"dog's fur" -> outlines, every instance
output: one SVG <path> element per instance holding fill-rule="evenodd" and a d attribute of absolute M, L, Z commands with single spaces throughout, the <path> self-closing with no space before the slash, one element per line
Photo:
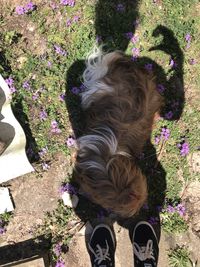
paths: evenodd
<path fill-rule="evenodd" d="M 160 109 L 163 100 L 157 91 L 153 76 L 146 71 L 138 68 L 132 60 L 122 52 L 115 52 L 103 54 L 101 50 L 96 48 L 93 54 L 89 56 L 83 76 L 84 84 L 86 88 L 82 95 L 82 106 L 86 115 L 86 127 L 84 135 L 78 139 L 78 148 L 77 159 L 75 167 L 75 176 L 82 188 L 90 197 L 95 202 L 105 208 L 110 209 L 115 212 L 124 217 L 129 217 L 136 213 L 144 203 L 147 197 L 147 185 L 145 176 L 142 173 L 137 163 L 137 159 L 142 150 L 145 143 L 150 137 L 155 113 Z"/>

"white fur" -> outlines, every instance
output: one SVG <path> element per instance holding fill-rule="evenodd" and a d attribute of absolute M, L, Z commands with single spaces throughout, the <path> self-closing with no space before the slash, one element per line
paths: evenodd
<path fill-rule="evenodd" d="M 113 88 L 110 87 L 102 81 L 102 78 L 107 74 L 108 70 L 108 65 L 111 60 L 116 57 L 117 53 L 115 52 L 104 54 L 103 53 L 102 49 L 100 48 L 95 47 L 92 52 L 88 57 L 87 61 L 86 62 L 86 68 L 83 74 L 83 83 L 86 89 L 85 90 L 81 95 L 82 99 L 82 107 L 85 108 L 89 107 L 92 102 L 95 101 L 98 96 L 106 93 L 107 92 L 109 93 L 113 91 Z"/>
<path fill-rule="evenodd" d="M 101 155 L 100 150 L 98 147 L 101 146 L 105 147 L 105 145 L 108 149 L 109 150 L 108 153 L 112 155 L 116 153 L 118 144 L 115 135 L 112 130 L 108 127 L 100 127 L 96 129 L 93 129 L 94 134 L 86 135 L 79 138 L 78 140 L 79 154 L 80 156 L 84 156 L 85 150 L 90 149 L 88 150 L 92 150 L 95 154 L 100 155 Z"/>

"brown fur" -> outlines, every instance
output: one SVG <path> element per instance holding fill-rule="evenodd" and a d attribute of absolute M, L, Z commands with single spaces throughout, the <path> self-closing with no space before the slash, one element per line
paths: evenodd
<path fill-rule="evenodd" d="M 89 194 L 92 200 L 105 208 L 109 208 L 122 216 L 129 217 L 136 213 L 144 203 L 147 197 L 147 188 L 146 179 L 137 164 L 137 159 L 142 150 L 145 143 L 150 137 L 155 113 L 159 110 L 162 104 L 162 99 L 160 95 L 157 91 L 153 76 L 146 71 L 138 68 L 130 58 L 121 53 L 117 52 L 115 57 L 108 64 L 108 72 L 102 79 L 103 82 L 114 89 L 112 92 L 104 92 L 94 96 L 94 100 L 91 104 L 85 111 L 87 125 L 85 131 L 85 136 L 95 133 L 96 129 L 103 127 L 109 127 L 114 134 L 117 140 L 117 151 L 113 155 L 105 144 L 98 144 L 99 154 L 87 147 L 78 150 L 76 166 L 75 167 L 76 178 L 85 192 Z M 84 168 L 84 163 L 91 160 L 97 162 L 103 168 Z M 107 134 L 102 128 L 102 134 Z M 98 130 L 98 135 L 102 135 Z"/>

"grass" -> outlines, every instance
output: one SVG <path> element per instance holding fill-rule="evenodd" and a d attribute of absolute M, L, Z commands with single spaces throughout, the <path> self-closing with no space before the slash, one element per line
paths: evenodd
<path fill-rule="evenodd" d="M 171 267 L 189 267 L 196 266 L 196 263 L 193 263 L 190 258 L 190 255 L 187 249 L 188 248 L 182 247 L 177 247 L 174 249 L 169 251 L 169 255 L 168 253 L 169 259 L 169 263 Z"/>
<path fill-rule="evenodd" d="M 174 118 L 170 120 L 163 119 L 159 120 L 152 136 L 152 142 L 154 147 L 146 152 L 144 161 L 147 173 L 155 166 L 152 157 L 152 153 L 157 154 L 161 163 L 154 171 L 155 178 L 162 173 L 166 180 L 166 185 L 162 185 L 163 192 L 157 182 L 151 186 L 150 199 L 156 199 L 154 205 L 159 205 L 160 199 L 165 197 L 165 205 L 171 204 L 175 205 L 181 202 L 181 192 L 189 181 L 200 179 L 200 174 L 191 172 L 187 156 L 181 156 L 177 146 L 183 139 L 189 143 L 190 154 L 197 153 L 200 145 L 199 124 L 199 92 L 200 82 L 199 73 L 200 69 L 198 52 L 200 48 L 199 37 L 199 4 L 197 0 L 157 1 L 143 0 L 125 5 L 125 0 L 119 1 L 127 8 L 127 12 L 117 11 L 117 1 L 95 1 L 85 0 L 76 1 L 75 7 L 63 6 L 56 1 L 58 8 L 53 10 L 48 3 L 42 1 L 32 13 L 17 16 L 13 7 L 6 6 L 7 12 L 0 12 L 0 71 L 5 78 L 12 77 L 17 90 L 13 95 L 12 105 L 16 116 L 24 128 L 27 136 L 27 150 L 30 161 L 37 166 L 39 172 L 48 171 L 44 164 L 51 164 L 54 153 L 61 151 L 69 156 L 72 152 L 66 144 L 66 139 L 74 133 L 81 133 L 80 127 L 81 115 L 79 99 L 77 95 L 73 93 L 73 88 L 81 85 L 80 77 L 84 67 L 84 60 L 96 41 L 97 36 L 107 44 L 107 49 L 121 49 L 131 54 L 133 48 L 138 48 L 140 52 L 139 64 L 152 63 L 158 75 L 158 82 L 162 84 L 167 88 L 164 94 L 167 104 L 163 114 L 169 112 L 174 99 L 184 102 L 174 113 Z M 164 211 L 162 221 L 164 230 L 171 231 L 175 229 L 179 232 L 186 229 L 185 221 L 178 213 L 170 214 Z M 50 235 L 52 220 L 56 220 L 53 224 L 66 223 L 73 213 L 66 211 L 61 203 L 55 214 L 49 215 L 45 228 Z M 170 131 L 170 136 L 168 140 L 155 145 L 154 138 L 161 133 L 162 127 L 167 127 Z M 124 36 L 126 32 L 132 32 L 140 39 L 133 43 Z M 26 30 L 22 31 L 20 26 L 15 27 L 8 21 L 15 17 L 15 25 L 24 23 Z M 55 45 L 66 51 L 66 56 L 56 53 Z M 52 121 L 57 121 L 57 127 L 61 132 L 52 132 Z M 172 57 L 179 66 L 172 68 L 169 64 Z M 187 48 L 186 34 L 190 34 L 191 39 Z M 44 110 L 47 114 L 46 118 L 42 119 L 40 114 Z M 26 80 L 30 85 L 28 89 L 22 87 Z M 44 147 L 48 149 L 41 157 L 40 153 Z M 180 90 L 184 84 L 185 96 Z M 56 233 L 54 243 L 58 241 Z M 67 19 L 71 26 L 66 25 Z M 59 98 L 64 93 L 64 99 Z M 58 214 L 63 214 L 61 219 Z"/>

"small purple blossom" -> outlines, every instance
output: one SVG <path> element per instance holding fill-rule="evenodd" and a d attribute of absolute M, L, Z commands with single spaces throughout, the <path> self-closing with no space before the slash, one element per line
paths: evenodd
<path fill-rule="evenodd" d="M 84 84 L 81 84 L 79 88 L 80 92 L 81 92 L 85 91 L 86 87 L 85 88 Z"/>
<path fill-rule="evenodd" d="M 65 264 L 63 260 L 61 259 L 59 259 L 56 263 L 55 267 L 65 267 Z"/>
<path fill-rule="evenodd" d="M 4 234 L 6 231 L 6 229 L 5 228 L 0 226 L 0 235 Z"/>
<path fill-rule="evenodd" d="M 139 48 L 134 47 L 132 50 L 132 52 L 133 56 L 134 56 L 138 57 L 140 52 Z"/>
<path fill-rule="evenodd" d="M 183 205 L 184 204 L 179 204 L 176 206 L 176 210 L 179 214 L 179 215 L 183 217 L 185 214 L 186 209 L 185 208 Z"/>
<path fill-rule="evenodd" d="M 170 213 L 174 213 L 175 212 L 175 208 L 171 205 L 168 205 L 166 209 L 166 211 Z"/>
<path fill-rule="evenodd" d="M 73 7 L 75 6 L 75 0 L 61 0 L 60 3 L 61 5 L 68 6 L 66 5 Z"/>
<path fill-rule="evenodd" d="M 37 93 L 36 91 L 34 94 L 33 92 L 32 99 L 33 101 L 34 99 L 34 101 L 38 99 L 39 95 L 38 91 Z"/>
<path fill-rule="evenodd" d="M 161 129 L 161 137 L 165 139 L 166 140 L 168 140 L 170 136 L 170 130 L 168 128 L 164 127 Z"/>
<path fill-rule="evenodd" d="M 135 44 L 138 42 L 139 38 L 137 35 L 133 35 L 131 39 L 131 42 Z"/>
<path fill-rule="evenodd" d="M 158 217 L 155 217 L 151 216 L 148 221 L 151 225 L 154 225 L 158 223 L 159 221 Z"/>
<path fill-rule="evenodd" d="M 46 120 L 48 115 L 47 116 L 47 112 L 45 110 L 42 110 L 42 112 L 41 110 L 39 114 L 40 120 Z"/>
<path fill-rule="evenodd" d="M 134 36 L 132 32 L 127 32 L 126 34 L 125 32 L 125 37 L 130 40 L 131 40 L 133 36 Z"/>
<path fill-rule="evenodd" d="M 45 172 L 46 171 L 51 167 L 45 162 L 43 162 L 42 164 L 42 168 Z"/>
<path fill-rule="evenodd" d="M 125 10 L 125 6 L 124 5 L 120 3 L 120 4 L 117 5 L 116 10 L 119 12 L 124 12 Z"/>
<path fill-rule="evenodd" d="M 78 87 L 73 87 L 71 90 L 72 93 L 76 95 L 80 93 L 78 92 L 80 92 Z"/>
<path fill-rule="evenodd" d="M 65 101 L 66 94 L 65 93 L 61 93 L 59 96 L 59 100 L 63 102 L 64 101 Z"/>
<path fill-rule="evenodd" d="M 78 191 L 76 187 L 75 187 L 71 184 L 69 183 L 68 183 L 61 185 L 61 187 L 59 188 L 59 192 L 61 195 L 65 192 L 68 192 L 70 194 L 77 194 Z"/>
<path fill-rule="evenodd" d="M 164 115 L 165 119 L 169 119 L 168 120 L 172 119 L 173 115 L 173 113 L 174 112 L 170 111 L 168 112 Z"/>
<path fill-rule="evenodd" d="M 175 68 L 177 67 L 177 63 L 171 58 L 169 64 L 170 67 Z"/>
<path fill-rule="evenodd" d="M 31 2 L 30 2 L 26 4 L 24 8 L 26 13 L 29 13 L 27 12 L 31 11 L 35 10 L 36 6 L 36 5 Z"/>
<path fill-rule="evenodd" d="M 158 84 L 157 87 L 158 92 L 162 94 L 163 92 L 164 94 L 165 88 L 162 84 Z"/>
<path fill-rule="evenodd" d="M 181 156 L 186 156 L 189 152 L 189 143 L 188 143 L 184 141 L 184 143 L 176 145 L 179 147 Z"/>
<path fill-rule="evenodd" d="M 12 94 L 16 92 L 16 88 L 14 86 L 10 86 L 12 87 L 9 87 L 11 95 Z"/>
<path fill-rule="evenodd" d="M 154 141 L 156 145 L 158 145 L 160 141 L 160 136 L 155 136 L 155 137 Z"/>
<path fill-rule="evenodd" d="M 66 141 L 66 143 L 68 147 L 72 147 L 75 146 L 76 142 L 74 138 L 72 137 L 68 137 Z"/>
<path fill-rule="evenodd" d="M 191 40 L 191 36 L 188 32 L 185 36 L 185 38 L 186 42 L 190 42 Z"/>
<path fill-rule="evenodd" d="M 24 81 L 22 87 L 27 90 L 30 90 L 30 85 L 29 81 L 25 80 L 27 81 Z"/>
<path fill-rule="evenodd" d="M 15 8 L 15 12 L 19 15 L 22 15 L 26 13 L 26 12 L 23 6 L 18 6 Z"/>
<path fill-rule="evenodd" d="M 44 156 L 48 151 L 48 149 L 49 148 L 45 147 L 41 149 L 38 153 L 40 157 Z"/>
<path fill-rule="evenodd" d="M 62 252 L 62 245 L 63 244 L 59 243 L 58 244 L 57 243 L 53 249 L 53 251 L 58 258 L 61 254 Z"/>
<path fill-rule="evenodd" d="M 69 27 L 70 27 L 72 23 L 71 19 L 67 19 L 66 22 L 66 26 Z"/>
<path fill-rule="evenodd" d="M 102 41 L 102 37 L 99 35 L 96 36 L 96 41 L 97 43 L 101 43 Z"/>
<path fill-rule="evenodd" d="M 48 60 L 47 65 L 50 69 L 52 67 L 52 63 L 49 61 Z"/>
<path fill-rule="evenodd" d="M 193 58 L 191 59 L 189 59 L 189 64 L 192 65 L 196 64 L 196 60 Z"/>
<path fill-rule="evenodd" d="M 149 63 L 145 64 L 145 69 L 148 71 L 152 71 L 153 67 L 153 64 Z"/>
<path fill-rule="evenodd" d="M 65 56 L 67 55 L 67 52 L 60 47 L 61 46 L 55 45 L 54 46 L 55 52 L 60 55 Z"/>
<path fill-rule="evenodd" d="M 57 133 L 55 134 L 60 133 L 61 133 L 61 131 L 58 126 L 58 124 L 55 120 L 51 122 L 51 132 L 53 133 Z"/>
<path fill-rule="evenodd" d="M 12 86 L 14 83 L 14 82 L 13 78 L 9 77 L 10 78 L 5 79 L 5 83 L 6 82 L 8 86 Z"/>
<path fill-rule="evenodd" d="M 72 22 L 78 22 L 80 20 L 80 16 L 76 15 L 75 15 L 72 20 L 74 21 Z"/>

